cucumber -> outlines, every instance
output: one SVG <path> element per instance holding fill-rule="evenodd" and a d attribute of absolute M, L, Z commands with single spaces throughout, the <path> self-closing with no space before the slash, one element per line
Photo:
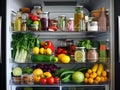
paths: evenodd
<path fill-rule="evenodd" d="M 38 55 L 33 55 L 32 57 L 32 61 L 35 62 L 55 62 L 55 58 L 54 60 L 55 57 L 52 55 L 46 55 L 36 54 Z"/>

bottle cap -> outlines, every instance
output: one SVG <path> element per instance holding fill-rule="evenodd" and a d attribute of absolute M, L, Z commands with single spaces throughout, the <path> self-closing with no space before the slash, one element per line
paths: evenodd
<path fill-rule="evenodd" d="M 102 11 L 105 11 L 105 8 L 103 7 L 102 6 L 100 10 Z"/>

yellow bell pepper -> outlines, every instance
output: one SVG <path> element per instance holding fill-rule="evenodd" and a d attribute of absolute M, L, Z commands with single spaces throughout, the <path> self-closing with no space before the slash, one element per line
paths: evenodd
<path fill-rule="evenodd" d="M 52 75 L 50 72 L 45 72 L 43 73 L 44 77 L 48 78 L 53 76 Z"/>

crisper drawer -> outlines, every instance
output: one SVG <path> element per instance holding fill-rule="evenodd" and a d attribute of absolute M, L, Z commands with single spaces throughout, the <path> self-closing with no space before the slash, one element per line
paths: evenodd
<path fill-rule="evenodd" d="M 100 87 L 102 86 L 98 87 L 65 87 L 61 90 L 105 90 L 105 87 Z"/>
<path fill-rule="evenodd" d="M 105 90 L 105 89 L 104 85 L 103 87 L 99 86 L 101 87 L 96 86 L 98 87 L 62 87 L 62 89 L 61 89 L 58 87 L 30 87 L 32 88 L 28 87 L 17 87 L 16 90 Z"/>
<path fill-rule="evenodd" d="M 17 87 L 16 90 L 59 90 L 59 87 Z"/>

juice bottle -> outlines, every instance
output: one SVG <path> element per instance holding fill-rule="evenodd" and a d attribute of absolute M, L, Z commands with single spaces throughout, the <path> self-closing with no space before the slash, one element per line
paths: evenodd
<path fill-rule="evenodd" d="M 76 31 L 80 31 L 80 26 L 81 28 L 80 24 L 80 20 L 84 18 L 83 6 L 76 6 L 75 10 L 74 19 L 74 30 Z"/>

